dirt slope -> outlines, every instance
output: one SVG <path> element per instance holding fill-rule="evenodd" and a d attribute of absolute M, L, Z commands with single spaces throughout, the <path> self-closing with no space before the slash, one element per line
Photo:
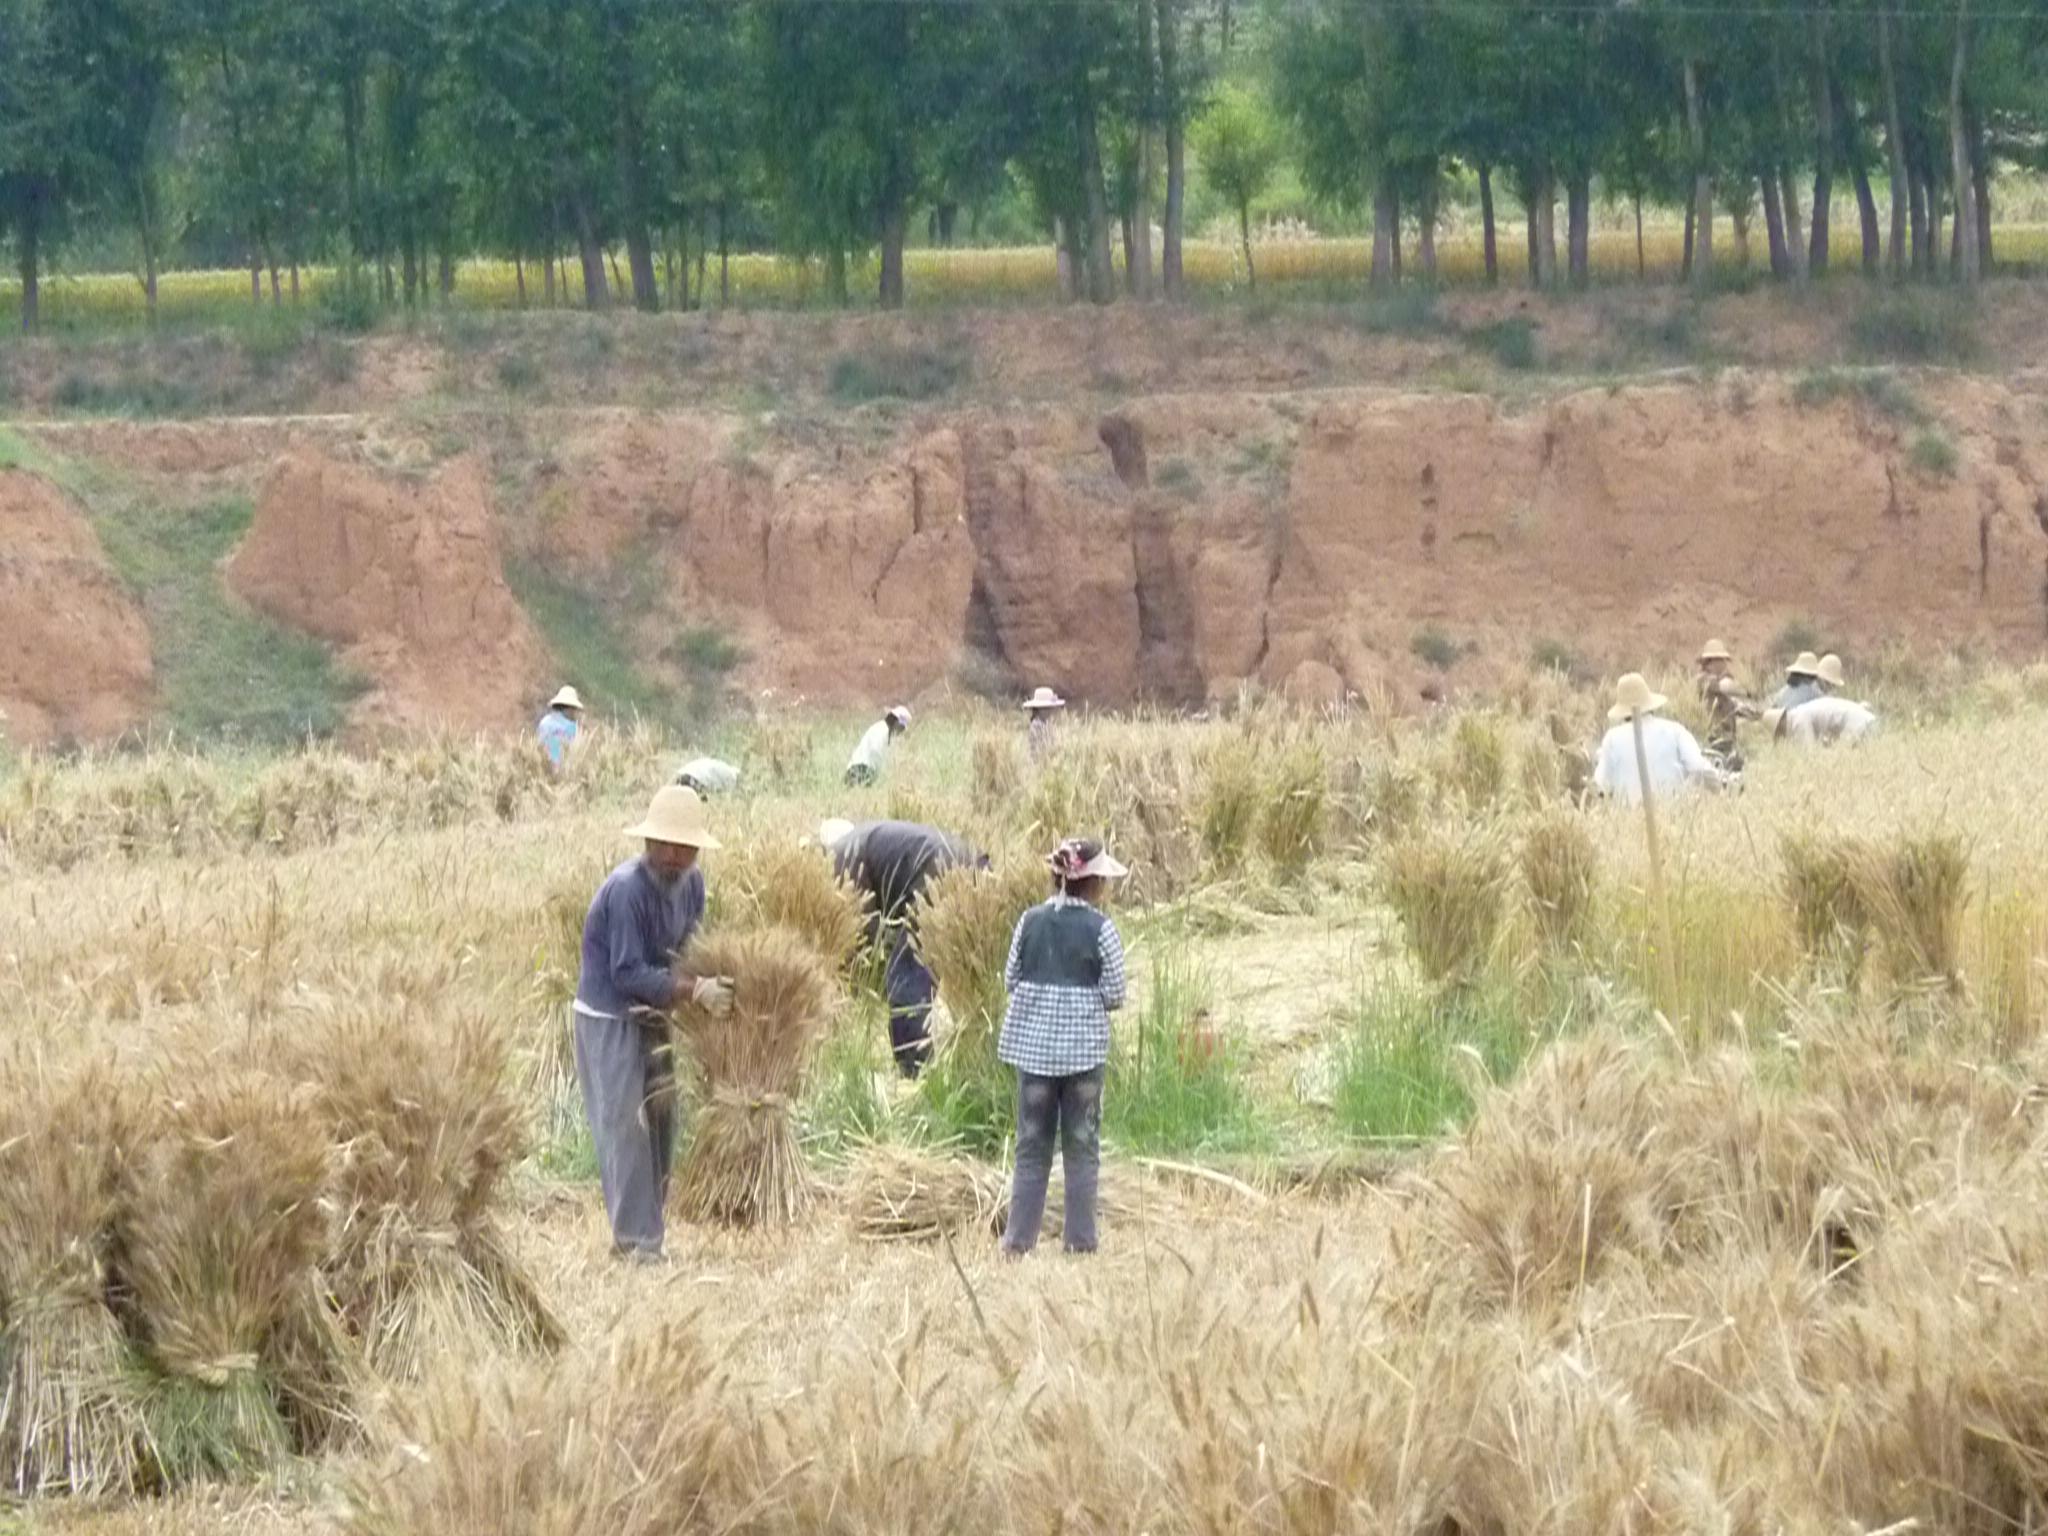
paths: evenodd
<path fill-rule="evenodd" d="M 16 744 L 31 745 L 69 738 L 110 738 L 142 721 L 153 691 L 150 635 L 140 608 L 110 567 L 87 516 L 60 489 L 23 470 L 0 470 L 0 716 L 0 733 Z"/>
<path fill-rule="evenodd" d="M 481 469 L 471 460 L 457 460 L 425 483 L 415 484 L 337 460 L 313 448 L 290 451 L 269 478 L 248 533 L 227 564 L 228 583 L 254 607 L 334 644 L 375 686 L 359 709 L 361 720 L 398 728 L 433 726 L 472 729 L 503 725 L 528 709 L 547 672 L 546 653 L 504 580 L 497 529 Z"/>
<path fill-rule="evenodd" d="M 444 422 L 435 436 L 447 456 L 429 476 L 390 467 L 391 424 L 365 418 L 164 428 L 89 429 L 93 450 L 162 473 L 181 463 L 261 489 L 256 525 L 228 568 L 234 587 L 273 615 L 333 641 L 378 681 L 366 719 L 482 726 L 519 720 L 551 664 L 502 579 L 503 556 L 517 550 L 584 588 L 615 612 L 654 668 L 682 631 L 707 626 L 739 639 L 748 659 L 740 681 L 775 698 L 870 704 L 940 683 L 967 667 L 1111 706 L 1145 698 L 1192 704 L 1254 681 L 1316 699 L 1355 689 L 1412 701 L 1432 672 L 1414 653 L 1425 630 L 1459 651 L 1451 686 L 1482 690 L 1550 642 L 1608 670 L 1687 654 L 1710 631 L 1753 653 L 1797 619 L 1851 657 L 1888 641 L 1974 643 L 2012 654 L 2037 653 L 2048 630 L 2048 412 L 2040 398 L 1992 381 L 1931 374 L 1877 398 L 1852 388 L 1802 402 L 1782 376 L 1733 374 L 1564 392 L 1516 409 L 1484 396 L 1337 390 L 1151 396 L 1105 412 L 1083 405 L 786 418 L 612 409 Z"/>

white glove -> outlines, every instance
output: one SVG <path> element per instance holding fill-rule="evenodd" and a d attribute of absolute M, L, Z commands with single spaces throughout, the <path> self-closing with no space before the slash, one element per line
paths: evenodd
<path fill-rule="evenodd" d="M 690 997 L 692 1003 L 714 1017 L 725 1017 L 731 1012 L 734 998 L 734 986 L 731 979 L 719 977 L 699 977 L 693 984 Z"/>

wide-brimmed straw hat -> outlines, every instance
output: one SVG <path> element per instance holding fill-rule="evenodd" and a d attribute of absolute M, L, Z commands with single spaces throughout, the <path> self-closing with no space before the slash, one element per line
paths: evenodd
<path fill-rule="evenodd" d="M 1831 687 L 1838 688 L 1844 686 L 1844 676 L 1843 667 L 1840 657 L 1834 653 L 1829 653 L 1819 659 L 1814 675 Z"/>
<path fill-rule="evenodd" d="M 1128 869 L 1108 852 L 1104 845 L 1091 839 L 1072 838 L 1064 841 L 1047 859 L 1054 873 L 1068 881 L 1092 878 L 1117 879 L 1128 875 Z"/>
<path fill-rule="evenodd" d="M 1787 677 L 1798 676 L 1814 677 L 1819 675 L 1820 661 L 1811 650 L 1802 652 L 1786 667 Z"/>
<path fill-rule="evenodd" d="M 900 705 L 891 708 L 885 712 L 885 719 L 893 722 L 902 728 L 906 728 L 910 725 L 912 718 L 911 710 L 906 706 Z"/>
<path fill-rule="evenodd" d="M 1668 703 L 1666 696 L 1654 692 L 1641 673 L 1628 673 L 1619 678 L 1616 686 L 1615 703 L 1607 713 L 1611 722 L 1623 722 L 1639 714 L 1652 713 L 1663 709 Z"/>
<path fill-rule="evenodd" d="M 575 687 L 570 685 L 563 685 L 549 701 L 549 708 L 570 708 L 582 710 L 586 707 Z"/>
<path fill-rule="evenodd" d="M 1698 661 L 1733 660 L 1733 655 L 1722 640 L 1716 638 L 1708 640 L 1697 656 Z"/>
<path fill-rule="evenodd" d="M 694 790 L 673 783 L 657 791 L 643 820 L 623 832 L 625 837 L 707 850 L 718 850 L 723 845 L 710 833 L 704 804 Z"/>
<path fill-rule="evenodd" d="M 1041 686 L 1021 706 L 1026 710 L 1054 709 L 1065 707 L 1066 701 L 1049 687 Z"/>
<path fill-rule="evenodd" d="M 819 823 L 815 835 L 817 845 L 827 850 L 833 850 L 853 832 L 855 825 L 851 820 L 834 817 L 825 819 Z"/>

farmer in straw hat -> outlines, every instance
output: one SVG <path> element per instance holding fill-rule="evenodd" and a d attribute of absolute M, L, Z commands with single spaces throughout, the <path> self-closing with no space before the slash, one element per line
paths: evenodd
<path fill-rule="evenodd" d="M 1820 658 L 1815 671 L 1815 678 L 1824 696 L 1836 695 L 1846 685 L 1843 664 L 1838 654 L 1830 652 Z"/>
<path fill-rule="evenodd" d="M 1050 856 L 1054 893 L 1050 900 L 1024 913 L 1015 930 L 1004 976 L 1011 995 L 998 1042 L 998 1058 L 1017 1069 L 1019 1086 L 1015 1171 L 1010 1212 L 1002 1243 L 1004 1253 L 1021 1257 L 1038 1241 L 1056 1132 L 1066 1181 L 1063 1245 L 1069 1253 L 1092 1253 L 1097 1247 L 1096 1207 L 1101 1099 L 1109 1041 L 1109 1015 L 1124 1004 L 1126 987 L 1124 947 L 1115 924 L 1100 908 L 1108 884 L 1128 872 L 1097 840 L 1069 838 Z"/>
<path fill-rule="evenodd" d="M 740 781 L 740 771 L 736 766 L 719 759 L 708 757 L 698 757 L 686 762 L 678 772 L 674 782 L 691 789 L 706 798 L 735 791 Z"/>
<path fill-rule="evenodd" d="M 850 786 L 872 785 L 879 777 L 893 739 L 907 730 L 911 722 L 911 712 L 906 706 L 898 705 L 887 710 L 879 721 L 870 726 L 860 739 L 845 771 L 845 782 Z"/>
<path fill-rule="evenodd" d="M 553 696 L 536 727 L 536 735 L 552 774 L 559 775 L 566 769 L 570 755 L 580 732 L 580 722 L 585 706 L 577 690 L 572 685 L 563 685 Z"/>
<path fill-rule="evenodd" d="M 1822 695 L 1823 689 L 1819 678 L 1820 662 L 1812 651 L 1802 651 L 1787 668 L 1785 685 L 1771 700 L 1772 707 L 1780 711 L 1788 711 Z"/>
<path fill-rule="evenodd" d="M 1653 691 L 1640 673 L 1625 674 L 1616 686 L 1616 701 L 1607 714 L 1612 723 L 1599 748 L 1593 779 L 1595 789 L 1628 805 L 1641 803 L 1643 777 L 1638 771 L 1632 722 L 1641 718 L 1644 756 L 1651 788 L 1659 797 L 1695 784 L 1718 788 L 1724 783 L 1722 773 L 1708 760 L 1690 730 L 1661 714 L 1669 700 Z"/>
<path fill-rule="evenodd" d="M 1066 708 L 1066 701 L 1050 687 L 1040 686 L 1022 705 L 1027 717 L 1027 748 L 1032 761 L 1042 761 L 1052 748 L 1054 737 L 1054 721 L 1058 712 Z"/>
<path fill-rule="evenodd" d="M 698 855 L 721 845 L 709 832 L 702 802 L 689 788 L 669 784 L 657 792 L 644 819 L 624 834 L 643 841 L 644 853 L 619 865 L 603 882 L 588 910 L 582 934 L 580 978 L 573 1007 L 575 1061 L 617 1254 L 644 1264 L 661 1260 L 669 1171 L 680 1130 L 666 1014 L 676 1002 L 687 998 L 717 1016 L 731 1009 L 731 980 L 693 975 L 683 965 L 687 947 L 705 912 L 706 889 Z"/>
<path fill-rule="evenodd" d="M 820 825 L 816 841 L 832 858 L 836 874 L 870 898 L 869 941 L 886 949 L 885 982 L 892 1053 L 904 1078 L 915 1078 L 930 1056 L 929 1013 L 935 993 L 935 978 L 917 951 L 913 909 L 932 878 L 944 870 L 965 865 L 987 868 L 990 860 L 965 842 L 928 825 L 899 821 L 872 821 L 859 824 L 831 818 Z"/>
<path fill-rule="evenodd" d="M 1757 710 L 1743 695 L 1740 687 L 1732 675 L 1732 654 L 1720 639 L 1710 639 L 1699 653 L 1697 687 L 1710 716 L 1704 751 L 1726 770 L 1738 770 L 1743 765 L 1739 747 L 1738 725 L 1741 720 L 1757 718 Z"/>

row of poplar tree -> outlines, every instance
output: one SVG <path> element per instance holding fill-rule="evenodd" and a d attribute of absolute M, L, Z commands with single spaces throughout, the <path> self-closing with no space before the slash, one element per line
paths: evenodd
<path fill-rule="evenodd" d="M 1084 297 L 1178 292 L 1191 127 L 1226 80 L 1236 108 L 1209 139 L 1224 158 L 1236 133 L 1287 145 L 1311 195 L 1371 221 L 1374 282 L 1399 280 L 1403 227 L 1418 233 L 1411 269 L 1433 277 L 1433 239 L 1446 187 L 1475 188 L 1490 276 L 1497 272 L 1496 192 L 1520 210 L 1533 280 L 1584 280 L 1594 193 L 1687 210 L 1687 269 L 1710 276 L 1714 209 L 1764 217 L 1773 271 L 1801 277 L 1843 259 L 1829 217 L 1838 180 L 1854 185 L 1862 266 L 1975 278 L 1990 266 L 1992 185 L 2000 166 L 2048 163 L 2048 0 L 0 0 L 0 231 L 21 273 L 23 323 L 35 327 L 39 277 L 66 248 L 118 237 L 151 301 L 166 263 L 233 259 L 274 299 L 303 263 L 333 262 L 375 302 L 407 302 L 451 287 L 457 258 L 475 250 L 516 258 L 521 286 L 577 285 L 587 305 L 701 303 L 736 247 L 817 257 L 831 297 L 846 298 L 849 266 L 874 255 L 880 303 L 904 301 L 904 247 L 913 234 L 950 244 L 993 198 L 1021 196 Z"/>

